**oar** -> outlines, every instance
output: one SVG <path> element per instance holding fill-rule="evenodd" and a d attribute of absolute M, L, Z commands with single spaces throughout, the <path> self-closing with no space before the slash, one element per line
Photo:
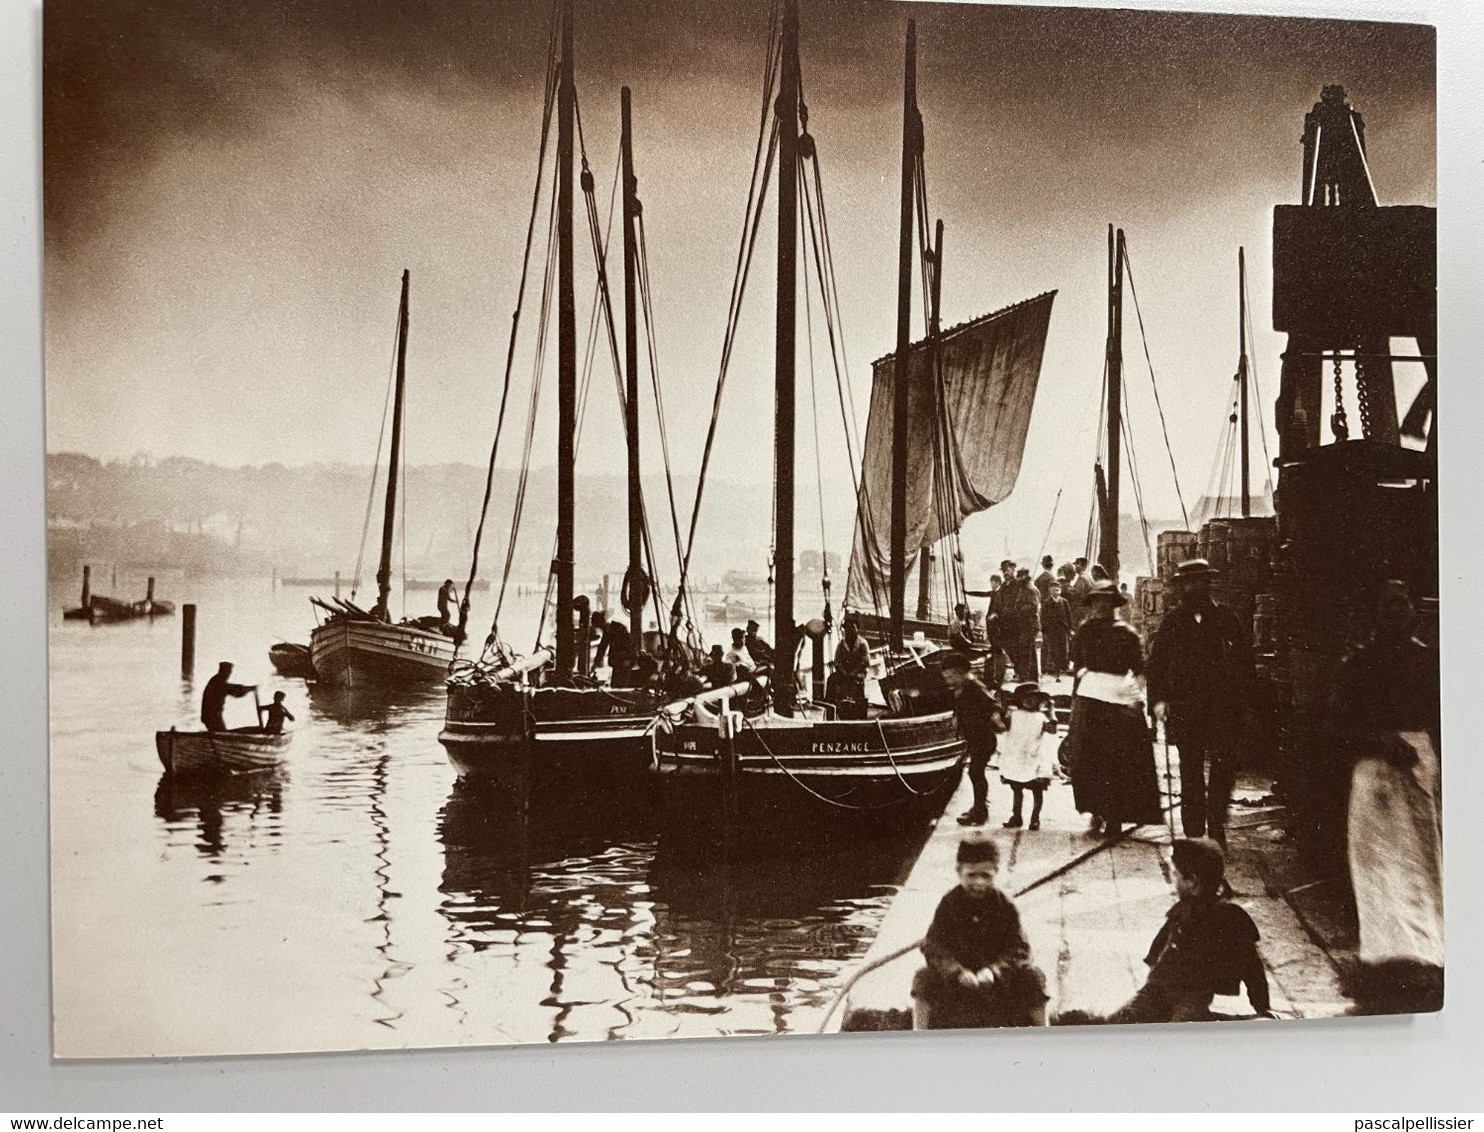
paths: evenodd
<path fill-rule="evenodd" d="M 263 725 L 262 708 L 258 692 L 258 686 L 254 685 L 252 689 L 256 712 L 256 729 L 262 729 Z"/>

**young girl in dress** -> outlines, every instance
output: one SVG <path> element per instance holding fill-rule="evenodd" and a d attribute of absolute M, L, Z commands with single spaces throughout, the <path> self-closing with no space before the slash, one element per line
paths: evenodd
<path fill-rule="evenodd" d="M 1053 771 L 1053 760 L 1043 740 L 1049 724 L 1054 726 L 1050 713 L 1050 699 L 1035 682 L 1017 685 L 1012 695 L 1009 731 L 999 738 L 999 768 L 1002 781 L 1011 787 L 1013 792 L 1012 816 L 1003 824 L 1005 828 L 1021 829 L 1024 792 L 1030 790 L 1032 797 L 1032 809 L 1028 829 L 1039 830 L 1044 791 L 1049 784 Z"/>

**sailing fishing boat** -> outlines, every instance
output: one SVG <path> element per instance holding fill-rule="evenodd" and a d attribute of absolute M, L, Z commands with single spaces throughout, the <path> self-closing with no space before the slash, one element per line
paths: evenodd
<path fill-rule="evenodd" d="M 644 785 L 655 713 L 675 696 L 665 687 L 669 678 L 683 673 L 689 646 L 672 635 L 655 656 L 641 653 L 646 607 L 663 623 L 640 479 L 638 304 L 648 302 L 640 207 L 633 158 L 631 92 L 625 87 L 621 95 L 621 154 L 624 311 L 623 406 L 627 444 L 628 560 L 622 603 L 629 616 L 628 635 L 636 661 L 653 662 L 654 672 L 615 670 L 607 682 L 599 680 L 591 662 L 586 600 L 574 596 L 575 467 L 579 405 L 573 251 L 573 178 L 576 106 L 571 0 L 560 0 L 559 43 L 553 42 L 557 123 L 556 216 L 558 347 L 557 529 L 552 571 L 555 594 L 554 643 L 517 660 L 501 645 L 495 628 L 480 659 L 457 667 L 449 678 L 446 720 L 439 738 L 460 777 L 502 780 L 538 794 L 551 789 L 589 793 L 623 784 Z M 599 307 L 613 326 L 591 177 L 584 152 L 582 184 L 598 273 Z M 545 154 L 550 107 L 542 131 L 541 154 Z M 651 341 L 651 371 L 660 408 Z M 467 617 L 467 598 L 461 610 L 461 629 Z M 479 554 L 477 535 L 471 577 Z M 532 210 L 532 225 L 540 199 L 539 191 Z M 519 518 L 511 530 L 512 549 Z"/>
<path fill-rule="evenodd" d="M 440 627 L 437 617 L 395 622 L 390 612 L 391 566 L 399 481 L 409 313 L 410 272 L 403 270 L 396 333 L 396 361 L 390 453 L 384 506 L 381 549 L 377 575 L 378 599 L 370 611 L 337 596 L 327 601 L 313 597 L 312 604 L 328 616 L 310 633 L 310 651 L 313 670 L 320 680 L 342 685 L 391 684 L 443 679 L 455 654 L 452 630 Z"/>
<path fill-rule="evenodd" d="M 909 509 L 926 504 L 908 491 L 908 479 L 921 475 L 934 449 L 953 460 L 975 511 L 1004 497 L 1013 486 L 1039 369 L 1052 296 L 1045 295 L 944 335 L 938 334 L 936 272 L 941 256 L 941 229 L 929 259 L 934 267 L 929 341 L 913 347 L 910 330 L 915 204 L 926 196 L 921 183 L 922 127 L 916 100 L 915 23 L 907 27 L 896 354 L 877 364 L 866 472 L 857 497 L 857 552 L 868 565 L 874 548 L 879 488 L 889 482 L 890 544 L 884 567 L 852 581 L 858 592 L 882 573 L 890 593 L 890 652 L 899 666 L 880 682 L 885 702 L 868 705 L 866 719 L 839 719 L 832 704 L 796 697 L 795 656 L 800 638 L 794 615 L 794 422 L 798 181 L 801 161 L 819 162 L 816 140 L 800 131 L 802 111 L 796 1 L 784 0 L 774 126 L 777 139 L 778 195 L 775 500 L 777 644 L 771 710 L 756 720 L 743 717 L 727 703 L 690 705 L 656 735 L 656 770 L 664 788 L 666 827 L 679 836 L 780 838 L 825 836 L 841 830 L 871 831 L 936 814 L 960 779 L 964 750 L 944 680 L 903 641 L 907 551 L 946 534 L 948 527 L 921 528 Z M 1015 407 L 1002 429 L 992 407 L 1007 398 Z M 981 462 L 1000 471 L 997 483 L 974 479 Z M 974 453 L 971 444 L 1007 445 L 1007 452 Z M 804 204 L 823 213 L 822 194 Z M 945 357 L 958 367 L 946 383 Z M 820 293 L 832 290 L 821 277 Z"/>

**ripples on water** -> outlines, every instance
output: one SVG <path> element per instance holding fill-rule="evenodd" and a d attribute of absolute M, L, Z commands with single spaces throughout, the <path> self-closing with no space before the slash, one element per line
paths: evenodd
<path fill-rule="evenodd" d="M 575 801 L 558 814 L 522 815 L 506 802 L 457 784 L 436 738 L 444 702 L 440 688 L 391 700 L 278 679 L 265 658 L 275 634 L 308 625 L 305 593 L 262 584 L 177 586 L 168 597 L 201 602 L 198 673 L 205 678 L 219 656 L 237 661 L 236 679 L 286 691 L 298 734 L 283 772 L 190 783 L 163 776 L 151 745 L 155 728 L 191 724 L 198 689 L 178 680 L 178 622 L 95 627 L 52 620 L 54 970 L 58 1052 L 64 1056 L 204 1053 L 794 1032 L 813 1030 L 853 961 L 865 951 L 916 849 L 916 838 L 815 856 L 733 861 L 680 855 L 661 845 L 643 805 L 631 803 L 601 811 Z M 228 721 L 248 722 L 251 700 L 228 702 Z"/>

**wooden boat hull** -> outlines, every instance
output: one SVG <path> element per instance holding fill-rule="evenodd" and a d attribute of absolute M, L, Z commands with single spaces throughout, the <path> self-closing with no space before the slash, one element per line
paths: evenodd
<path fill-rule="evenodd" d="M 311 652 L 307 646 L 283 642 L 272 645 L 269 650 L 269 658 L 276 671 L 287 677 L 311 680 L 316 678 Z"/>
<path fill-rule="evenodd" d="M 410 626 L 393 624 L 367 619 L 335 618 L 319 626 L 311 632 L 310 651 L 312 665 L 317 679 L 345 686 L 431 682 L 445 678 L 454 656 L 454 641 L 449 637 Z"/>
<path fill-rule="evenodd" d="M 492 684 L 450 683 L 445 725 L 438 737 L 460 779 L 500 780 L 539 792 L 553 788 L 589 791 L 622 785 L 644 786 L 652 759 L 652 735 L 656 715 L 666 700 L 642 689 L 595 688 L 591 689 L 531 688 L 512 682 Z"/>
<path fill-rule="evenodd" d="M 236 774 L 275 770 L 282 765 L 293 733 L 270 735 L 255 729 L 220 731 L 180 731 L 172 730 L 155 732 L 156 749 L 165 770 L 174 775 Z"/>
<path fill-rule="evenodd" d="M 709 841 L 758 841 L 778 845 L 895 829 L 936 816 L 960 780 L 966 750 L 952 712 L 851 721 L 784 720 L 774 717 L 742 725 L 730 741 L 713 719 L 662 728 L 656 735 L 654 769 L 660 784 L 666 834 L 675 839 Z"/>

